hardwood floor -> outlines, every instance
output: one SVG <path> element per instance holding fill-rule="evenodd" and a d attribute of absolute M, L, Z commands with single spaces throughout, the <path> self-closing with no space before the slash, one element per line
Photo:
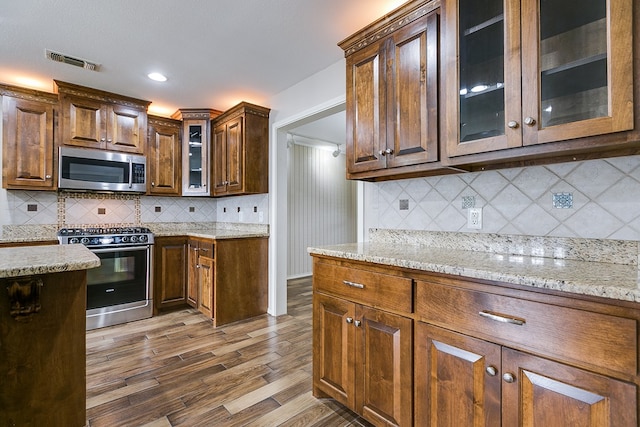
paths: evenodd
<path fill-rule="evenodd" d="M 289 281 L 288 314 L 276 318 L 266 315 L 214 329 L 204 316 L 192 309 L 186 309 L 143 320 L 87 332 L 87 422 L 90 427 L 136 426 L 155 427 L 184 426 L 370 426 L 365 421 L 332 400 L 314 398 L 311 394 L 312 324 L 311 279 Z"/>

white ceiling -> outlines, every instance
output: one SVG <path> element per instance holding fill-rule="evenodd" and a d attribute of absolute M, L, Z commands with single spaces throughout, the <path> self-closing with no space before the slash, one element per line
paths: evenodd
<path fill-rule="evenodd" d="M 151 113 L 168 116 L 181 107 L 227 109 L 242 100 L 265 105 L 272 96 L 320 71 L 344 57 L 337 43 L 400 5 L 404 0 L 68 0 L 0 0 L 0 82 L 51 91 L 55 79 L 151 101 Z M 100 70 L 95 72 L 45 59 L 45 48 L 101 64 Z M 145 75 L 157 70 L 169 77 L 166 83 L 151 82 Z"/>

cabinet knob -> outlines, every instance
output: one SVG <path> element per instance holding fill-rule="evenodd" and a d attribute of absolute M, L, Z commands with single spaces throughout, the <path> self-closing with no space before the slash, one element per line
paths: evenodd
<path fill-rule="evenodd" d="M 155 183 L 153 180 L 151 183 L 152 188 L 153 187 L 155 187 Z"/>
<path fill-rule="evenodd" d="M 530 117 L 526 117 L 524 120 L 524 123 L 528 126 L 534 126 L 536 124 L 536 120 L 534 118 Z"/>
<path fill-rule="evenodd" d="M 100 141 L 100 142 L 104 142 L 107 140 L 105 138 L 101 138 Z"/>
<path fill-rule="evenodd" d="M 45 175 L 45 179 L 50 179 L 53 177 L 50 175 Z"/>
<path fill-rule="evenodd" d="M 384 156 L 388 155 L 392 155 L 394 151 L 393 149 L 389 148 L 387 148 L 387 149 L 379 151 L 379 155 Z"/>
<path fill-rule="evenodd" d="M 507 125 L 509 128 L 514 129 L 518 128 L 519 125 L 517 121 L 509 121 Z"/>
<path fill-rule="evenodd" d="M 503 378 L 504 381 L 508 383 L 514 383 L 516 380 L 513 374 L 509 373 L 505 373 L 502 378 Z"/>
<path fill-rule="evenodd" d="M 497 369 L 493 366 L 487 366 L 486 369 L 487 374 L 490 376 L 496 376 L 497 374 Z"/>
<path fill-rule="evenodd" d="M 346 318 L 346 323 L 351 324 L 353 323 L 353 318 L 349 317 Z"/>
<path fill-rule="evenodd" d="M 354 324 L 355 324 L 356 327 L 360 327 L 361 325 L 361 321 L 359 320 L 355 320 Z"/>
<path fill-rule="evenodd" d="M 108 144 L 109 143 L 112 143 L 112 139 L 107 139 Z"/>

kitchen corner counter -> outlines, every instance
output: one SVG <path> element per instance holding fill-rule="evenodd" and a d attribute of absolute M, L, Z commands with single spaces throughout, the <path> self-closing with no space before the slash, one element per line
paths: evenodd
<path fill-rule="evenodd" d="M 640 289 L 638 281 L 638 266 L 633 264 L 623 264 L 509 254 L 505 254 L 403 243 L 383 242 L 371 242 L 307 248 L 310 254 L 333 257 L 418 270 L 534 287 L 571 293 L 635 302 L 640 302 Z"/>
<path fill-rule="evenodd" d="M 33 246 L 0 248 L 0 278 L 6 278 L 54 273 L 88 269 L 97 267 L 101 264 L 99 258 L 83 245 L 53 245 Z"/>
<path fill-rule="evenodd" d="M 269 225 L 261 224 L 212 223 L 151 223 L 146 225 L 150 228 L 156 237 L 184 236 L 211 239 L 219 240 L 226 239 L 249 238 L 256 238 L 269 237 Z"/>

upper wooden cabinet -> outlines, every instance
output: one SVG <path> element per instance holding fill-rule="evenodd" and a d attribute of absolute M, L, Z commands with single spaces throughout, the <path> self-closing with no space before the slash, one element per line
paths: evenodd
<path fill-rule="evenodd" d="M 442 107 L 443 138 L 446 142 L 446 155 L 455 163 L 484 161 L 487 157 L 458 158 L 465 155 L 493 152 L 493 158 L 534 157 L 560 151 L 596 151 L 596 147 L 625 142 L 603 139 L 580 140 L 561 146 L 533 147 L 539 144 L 610 134 L 634 129 L 634 116 L 632 0 L 597 0 L 586 2 L 575 0 L 552 1 L 492 0 L 481 2 L 470 0 L 442 0 Z"/>
<path fill-rule="evenodd" d="M 150 102 L 79 86 L 64 82 L 54 81 L 56 90 L 59 94 L 62 114 L 61 127 L 61 144 L 92 148 L 134 153 L 144 154 L 147 140 L 147 108 Z"/>
<path fill-rule="evenodd" d="M 212 156 L 213 196 L 220 196 L 263 193 L 268 193 L 268 159 L 269 147 L 268 126 L 270 109 L 243 102 L 224 113 L 213 121 L 213 151 Z"/>
<path fill-rule="evenodd" d="M 440 168 L 438 142 L 438 14 L 433 3 L 417 6 L 413 3 L 393 12 L 391 17 L 374 23 L 360 32 L 339 43 L 346 55 L 346 101 L 347 123 L 346 130 L 347 178 L 376 178 L 410 172 L 436 170 Z"/>
<path fill-rule="evenodd" d="M 3 162 L 3 188 L 15 189 L 56 190 L 56 175 L 54 169 L 54 115 L 56 110 L 57 96 L 47 93 L 32 90 L 22 89 L 0 85 L 0 94 L 3 100 L 3 138 L 2 142 Z"/>
<path fill-rule="evenodd" d="M 181 121 L 148 115 L 148 146 L 147 151 L 148 185 L 148 195 L 175 195 L 177 196 L 181 194 L 181 173 L 182 169 L 181 162 L 181 141 L 180 137 L 181 133 L 182 125 Z"/>
<path fill-rule="evenodd" d="M 219 110 L 207 109 L 180 109 L 171 117 L 182 120 L 183 126 L 182 155 L 182 196 L 211 196 L 210 182 L 211 136 L 211 120 L 221 114 Z"/>

